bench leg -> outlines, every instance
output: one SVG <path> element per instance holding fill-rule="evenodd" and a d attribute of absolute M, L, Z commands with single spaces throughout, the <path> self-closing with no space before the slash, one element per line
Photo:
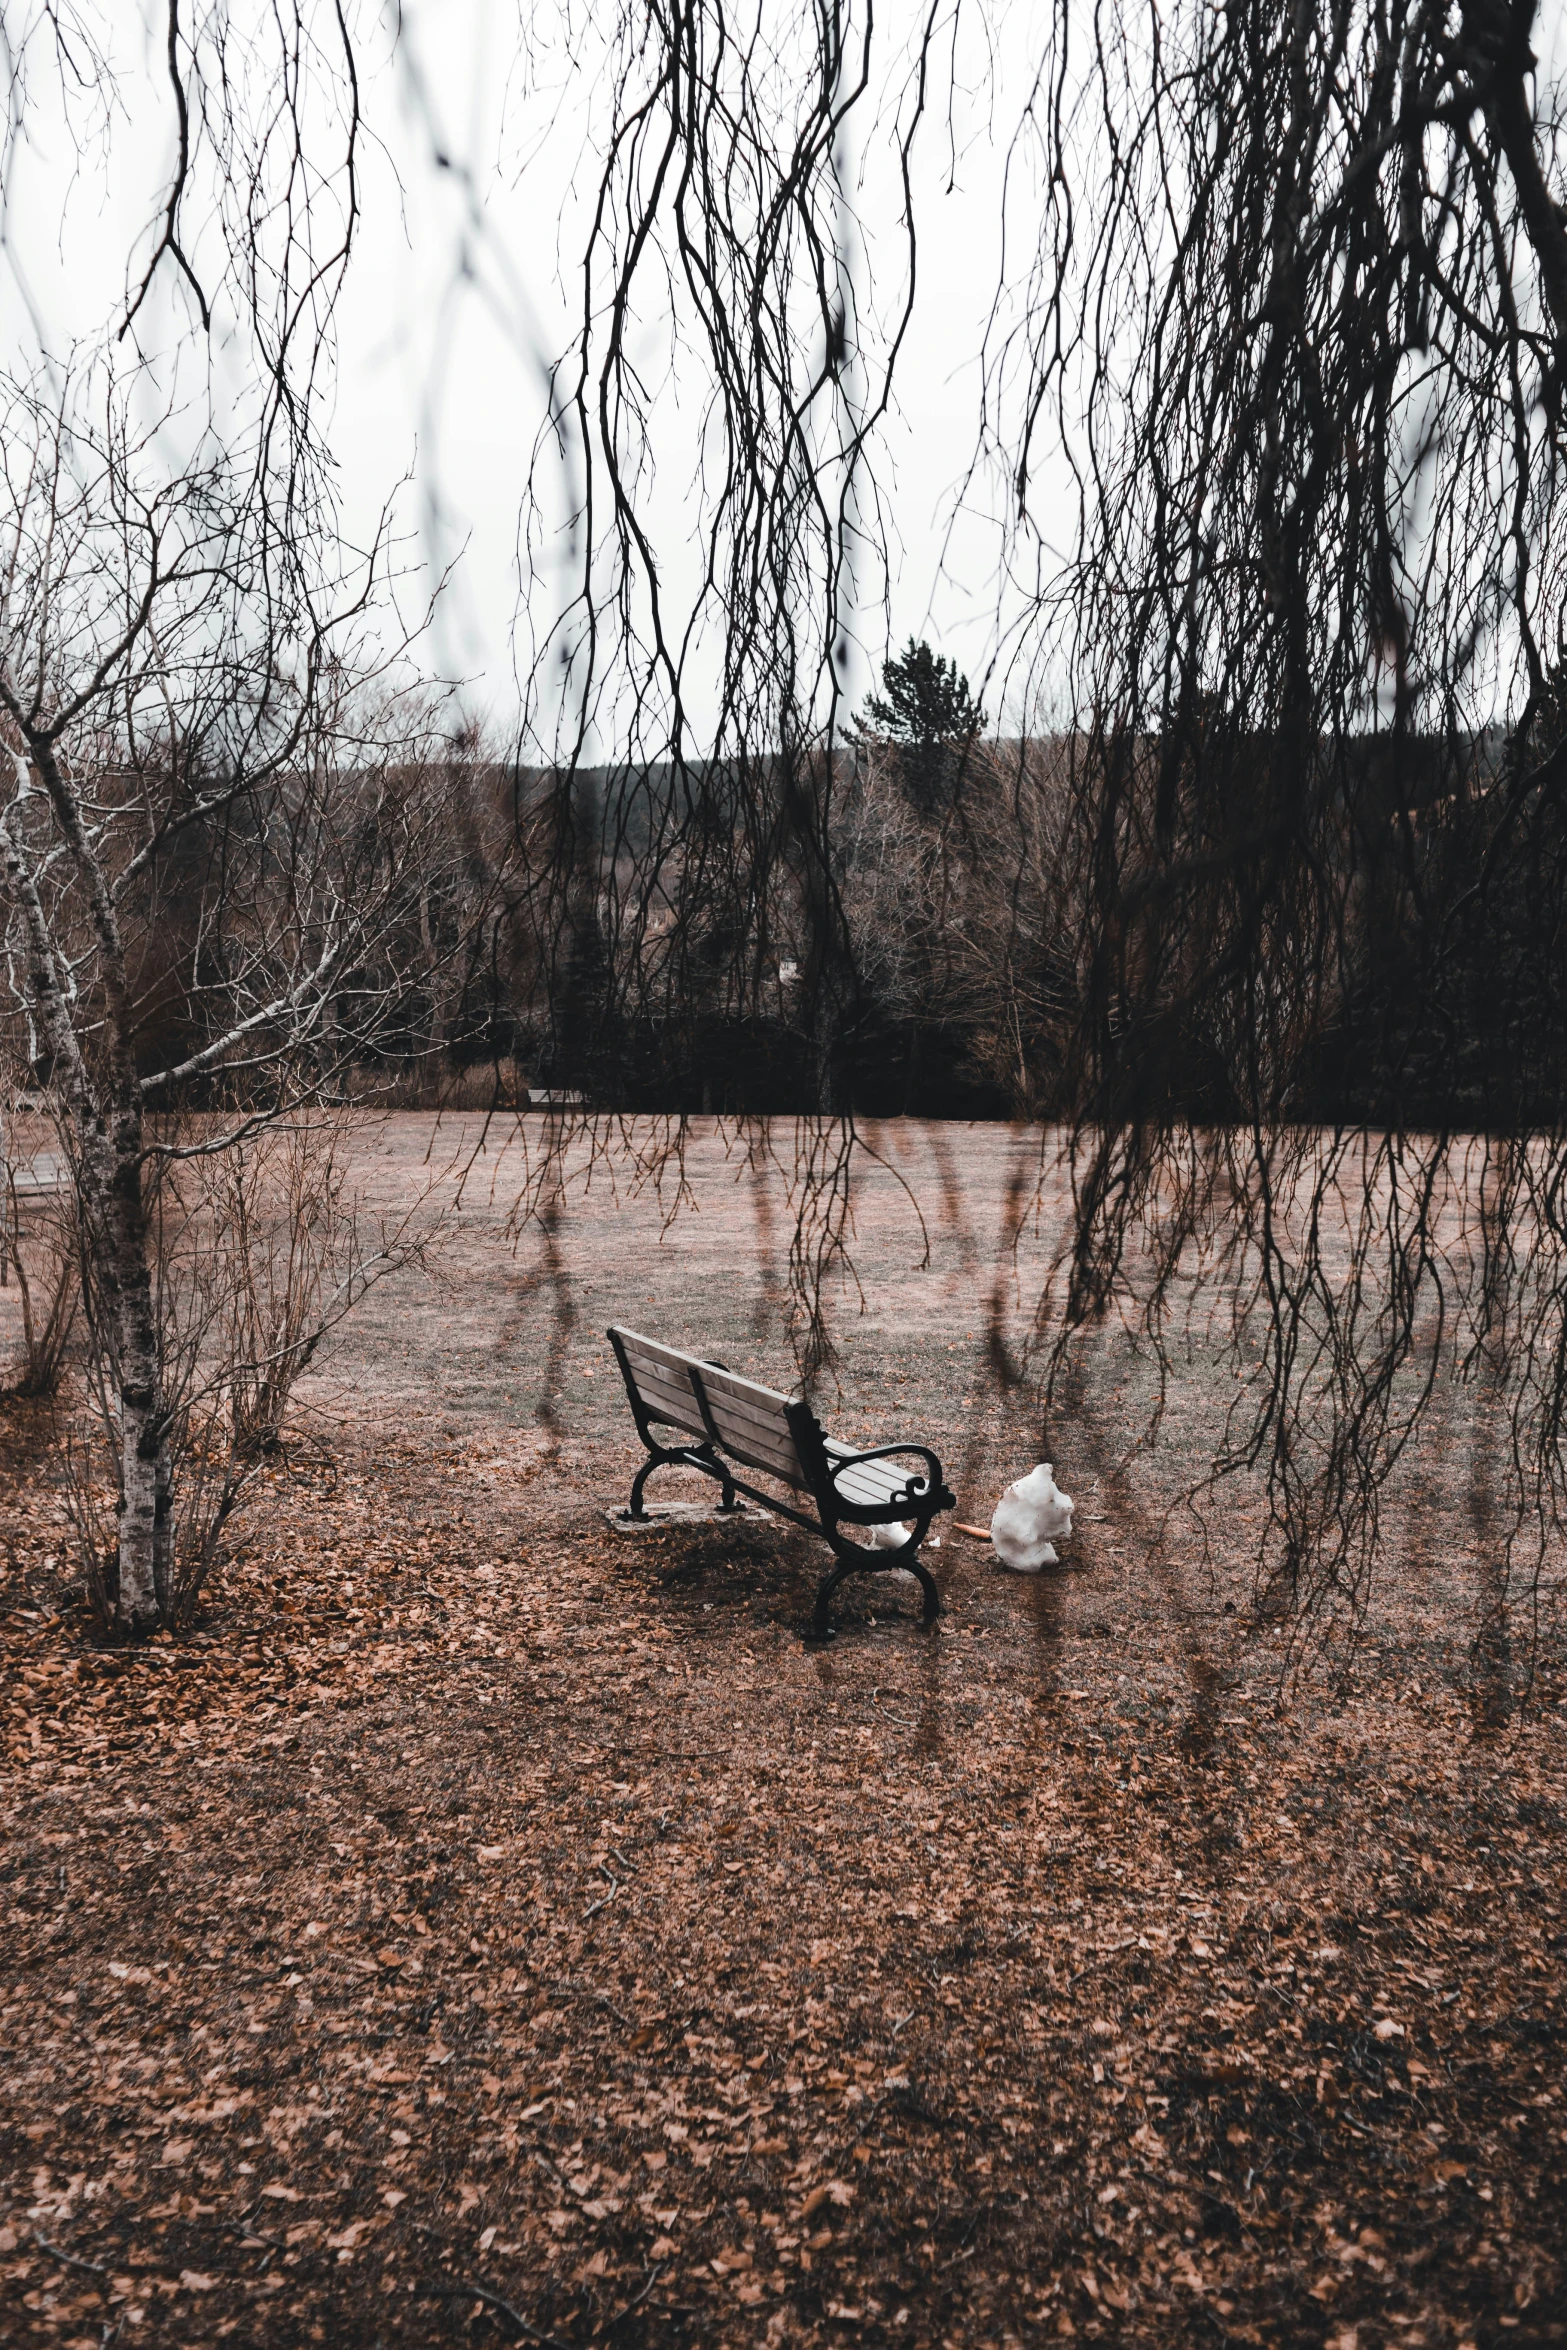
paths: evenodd
<path fill-rule="evenodd" d="M 656 1468 L 666 1465 L 702 1466 L 702 1460 L 694 1461 L 688 1456 L 652 1451 L 634 1479 L 626 1515 L 633 1521 L 645 1521 L 648 1515 L 643 1498 L 647 1480 Z M 720 1510 L 725 1514 L 743 1514 L 743 1505 L 739 1502 L 732 1479 L 721 1459 L 704 1448 L 703 1459 L 711 1459 L 711 1473 L 722 1482 Z"/>
<path fill-rule="evenodd" d="M 643 1465 L 634 1479 L 627 1512 L 628 1517 L 634 1520 L 644 1520 L 647 1516 L 643 1500 L 645 1485 L 653 1470 L 662 1464 L 657 1455 L 650 1457 Z"/>
<path fill-rule="evenodd" d="M 823 1641 L 831 1637 L 830 1604 L 834 1593 L 847 1576 L 857 1571 L 871 1573 L 886 1572 L 896 1565 L 916 1577 L 921 1587 L 924 1601 L 922 1620 L 927 1623 L 934 1621 L 941 1611 L 937 1584 L 916 1547 L 908 1557 L 888 1559 L 885 1555 L 862 1551 L 859 1546 L 834 1542 L 835 1564 L 819 1585 L 812 1621 L 812 1638 Z M 921 1524 L 917 1540 L 922 1540 L 926 1526 Z"/>
<path fill-rule="evenodd" d="M 830 1604 L 833 1594 L 844 1579 L 855 1570 L 858 1562 L 840 1557 L 822 1580 L 819 1586 L 812 1620 L 811 1635 L 814 1640 L 825 1641 L 831 1638 Z"/>
<path fill-rule="evenodd" d="M 924 1597 L 923 1620 L 928 1623 L 936 1619 L 940 1612 L 940 1596 L 933 1577 L 920 1556 L 916 1554 L 908 1563 L 908 1571 L 916 1576 L 922 1588 Z"/>

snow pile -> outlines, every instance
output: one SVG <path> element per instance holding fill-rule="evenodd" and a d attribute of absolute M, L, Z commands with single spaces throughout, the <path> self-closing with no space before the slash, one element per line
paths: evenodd
<path fill-rule="evenodd" d="M 998 1502 L 991 1523 L 991 1537 L 998 1560 L 1013 1571 L 1032 1573 L 1058 1561 L 1052 1538 L 1071 1536 L 1074 1502 L 1056 1486 L 1052 1464 L 1041 1463 L 1022 1479 L 1010 1486 Z"/>

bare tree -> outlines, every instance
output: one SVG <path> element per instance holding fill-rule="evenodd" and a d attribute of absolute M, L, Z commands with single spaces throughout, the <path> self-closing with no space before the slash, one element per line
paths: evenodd
<path fill-rule="evenodd" d="M 1567 283 L 1559 95 L 1532 57 L 1530 0 L 1164 7 L 1055 1 L 1009 182 L 1028 268 L 1002 289 L 982 427 L 1013 520 L 1008 587 L 1027 607 L 1014 670 L 1058 716 L 1068 821 L 1021 760 L 1009 808 L 977 851 L 912 839 L 936 995 L 1001 998 L 994 1058 L 1026 1080 L 1043 1031 L 1066 1039 L 1055 1097 L 1074 1103 L 1078 1224 L 1057 1331 L 1083 1327 L 1131 1280 L 1156 1342 L 1182 1281 L 1216 1278 L 1240 1349 L 1267 1367 L 1218 1462 L 1263 1468 L 1289 1585 L 1358 1591 L 1387 1475 L 1420 1424 L 1434 1342 L 1512 1401 L 1516 1517 L 1559 1528 L 1566 1373 L 1554 1195 L 1566 1087 L 1556 1029 L 1563 836 L 1561 402 Z M 714 0 L 660 14 L 630 1 L 571 33 L 603 47 L 573 341 L 553 364 L 522 530 L 530 597 L 566 554 L 569 584 L 528 644 L 505 910 L 472 963 L 525 985 L 560 1084 L 609 1100 L 630 1041 L 699 1067 L 714 1008 L 740 1028 L 777 1017 L 784 970 L 825 1148 L 805 1150 L 832 1201 L 854 1153 L 852 1043 L 876 979 L 847 901 L 840 705 L 848 626 L 882 560 L 878 443 L 914 289 L 913 151 L 929 106 L 937 12 L 924 17 L 903 78 L 880 78 L 869 17 L 837 5 L 745 16 Z M 331 372 L 331 315 L 358 221 L 362 27 L 324 0 L 238 20 L 207 2 L 165 19 L 178 152 L 165 203 L 133 257 L 120 331 L 135 345 L 165 298 L 199 339 L 223 308 L 243 325 L 258 393 L 246 485 L 184 467 L 191 517 L 231 506 L 243 584 L 209 554 L 223 531 L 193 522 L 157 592 L 202 602 L 217 643 L 242 607 L 299 712 L 338 692 L 287 559 L 325 492 L 311 393 Z M 91 759 L 124 772 L 118 674 L 192 661 L 198 640 L 128 602 L 62 700 L 15 689 L 18 880 L 57 890 L 78 850 L 43 840 Z M 187 1087 L 230 1065 L 234 1033 L 315 1041 L 341 1009 L 314 914 L 290 947 L 257 915 L 228 1008 L 165 1065 Z M 680 606 L 658 548 L 657 440 L 673 394 L 698 418 L 682 520 L 702 551 L 696 595 Z M 99 107 L 113 80 L 87 25 L 47 8 L 15 20 L 10 137 L 26 138 L 30 77 L 79 48 Z M 856 212 L 856 148 L 880 136 L 903 197 L 880 311 Z M 107 1050 L 108 927 L 87 878 L 34 928 L 91 947 L 91 1057 Z M 232 722 L 246 776 L 297 774 L 281 681 Z M 1063 569 L 1033 505 L 1056 445 L 1072 467 L 1082 528 Z M 112 912 L 136 851 L 96 848 L 99 800 L 79 816 Z M 418 918 L 427 955 L 473 923 L 426 900 Z M 1453 1130 L 1480 1125 L 1503 1139 L 1481 1174 Z M 321 903 L 309 823 L 279 826 Z M 69 772 L 49 733 L 75 696 Z M 225 856 L 259 838 L 213 813 Z M 62 964 L 54 1022 L 75 1020 Z M 1366 1145 L 1320 1125 L 1376 1124 Z"/>
<path fill-rule="evenodd" d="M 379 549 L 334 573 L 327 513 L 309 538 L 279 538 L 254 451 L 164 407 L 137 422 L 148 384 L 99 365 L 51 396 L 10 383 L 0 435 L 4 568 L 0 578 L 0 713 L 10 774 L 0 820 L 11 973 L 39 1072 L 63 1108 L 86 1290 L 119 1437 L 118 1619 L 126 1631 L 145 1631 L 169 1605 L 173 1497 L 165 1344 L 154 1288 L 153 1170 L 159 1162 L 228 1148 L 300 1100 L 330 1089 L 379 1017 L 391 977 L 371 970 L 439 818 L 376 680 L 388 657 L 368 626 L 382 571 Z M 168 1117 L 195 1104 L 215 1112 L 213 1131 L 199 1139 L 168 1130 Z M 171 468 L 167 452 L 188 429 L 191 445 Z"/>

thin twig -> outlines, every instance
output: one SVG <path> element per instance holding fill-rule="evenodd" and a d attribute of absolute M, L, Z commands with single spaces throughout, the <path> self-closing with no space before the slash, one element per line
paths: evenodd
<path fill-rule="evenodd" d="M 54 2244 L 35 2229 L 33 2233 L 33 2241 L 51 2257 L 64 2265 L 81 2270 L 102 2278 L 109 2273 L 104 2267 L 69 2253 Z"/>
<path fill-rule="evenodd" d="M 547 2350 L 570 2350 L 559 2338 L 537 2328 L 502 2296 L 474 2280 L 468 2280 L 459 2285 L 449 2285 L 427 2282 L 420 2289 L 428 2295 L 455 2301 L 474 2299 L 504 2315 L 517 2329 L 522 2338 Z"/>
<path fill-rule="evenodd" d="M 647 2278 L 639 2292 L 613 2317 L 608 2322 L 606 2331 L 611 2332 L 648 2298 L 657 2283 L 662 2272 L 658 2266 L 652 2266 L 649 2271 Z"/>
<path fill-rule="evenodd" d="M 612 1901 L 619 1888 L 618 1883 L 604 1865 L 599 1863 L 599 1873 L 607 1879 L 610 1889 L 608 1893 L 589 1906 L 584 1913 L 584 1923 Z"/>

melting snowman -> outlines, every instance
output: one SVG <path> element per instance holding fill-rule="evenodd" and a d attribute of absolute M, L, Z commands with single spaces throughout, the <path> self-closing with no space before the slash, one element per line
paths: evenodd
<path fill-rule="evenodd" d="M 991 1523 L 991 1538 L 998 1561 L 1013 1571 L 1030 1574 L 1058 1561 L 1052 1538 L 1071 1536 L 1074 1502 L 1056 1486 L 1052 1465 L 1042 1463 L 1007 1489 L 996 1506 Z"/>

